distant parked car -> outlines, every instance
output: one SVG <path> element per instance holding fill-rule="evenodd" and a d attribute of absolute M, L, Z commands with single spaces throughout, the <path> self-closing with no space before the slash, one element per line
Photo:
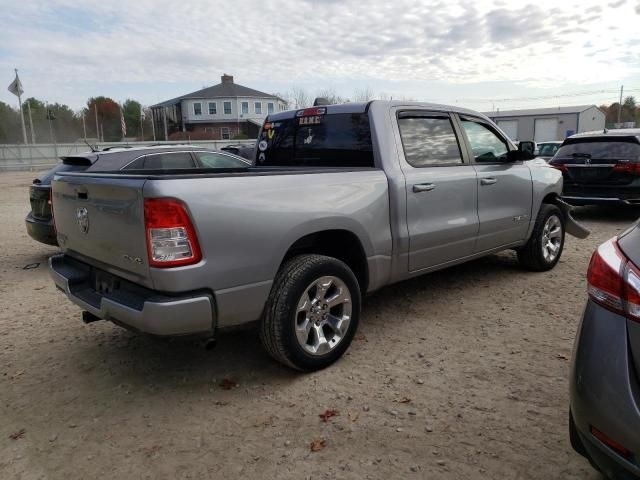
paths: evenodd
<path fill-rule="evenodd" d="M 562 171 L 564 180 L 563 197 L 566 202 L 575 205 L 606 204 L 617 204 L 640 205 L 640 129 L 620 129 L 601 132 L 590 132 L 571 136 L 564 141 L 549 164 Z"/>
<path fill-rule="evenodd" d="M 537 150 L 536 155 L 540 158 L 549 161 L 555 154 L 562 144 L 562 141 L 550 141 L 546 142 L 541 142 L 537 144 Z"/>
<path fill-rule="evenodd" d="M 251 165 L 250 161 L 230 153 L 207 150 L 206 148 L 183 145 L 161 146 L 126 148 L 112 148 L 102 151 L 82 153 L 61 158 L 62 162 L 32 182 L 29 193 L 31 209 L 25 220 L 28 234 L 37 241 L 51 245 L 57 245 L 56 235 L 51 212 L 50 192 L 52 179 L 57 173 L 85 171 L 154 170 L 196 169 L 221 168 L 246 168 Z"/>
<path fill-rule="evenodd" d="M 610 479 L 625 479 L 640 478 L 640 273 L 640 227 L 637 223 L 621 235 L 602 244 L 593 255 L 587 273 L 588 300 L 578 332 L 574 349 L 570 379 L 570 413 L 569 424 L 571 444 L 576 451 L 587 458 L 593 466 Z"/>

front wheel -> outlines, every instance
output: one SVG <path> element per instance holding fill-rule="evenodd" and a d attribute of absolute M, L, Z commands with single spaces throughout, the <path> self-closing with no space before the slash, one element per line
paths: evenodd
<path fill-rule="evenodd" d="M 532 234 L 527 244 L 518 251 L 518 259 L 523 266 L 535 271 L 546 271 L 551 269 L 556 265 L 559 260 L 563 250 L 565 235 L 565 231 L 564 218 L 561 211 L 556 205 L 548 204 L 542 204 L 536 220 Z"/>
<path fill-rule="evenodd" d="M 276 278 L 261 322 L 260 335 L 262 343 L 271 356 L 283 364 L 304 371 L 313 371 L 327 367 L 341 357 L 350 345 L 358 325 L 360 313 L 360 290 L 356 277 L 348 266 L 335 258 L 318 255 L 301 255 L 288 261 L 283 265 Z"/>

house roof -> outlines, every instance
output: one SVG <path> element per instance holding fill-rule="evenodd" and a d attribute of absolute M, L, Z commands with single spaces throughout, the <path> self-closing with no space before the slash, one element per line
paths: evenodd
<path fill-rule="evenodd" d="M 511 110 L 487 112 L 482 112 L 487 116 L 491 118 L 512 117 L 546 115 L 561 114 L 575 114 L 583 112 L 593 107 L 598 108 L 594 105 L 581 105 L 577 106 L 544 108 L 533 109 Z"/>
<path fill-rule="evenodd" d="M 221 78 L 221 83 L 165 101 L 151 106 L 154 107 L 166 107 L 176 104 L 185 99 L 207 99 L 214 98 L 254 97 L 280 99 L 277 96 L 259 91 L 245 86 L 234 83 L 232 76 L 224 74 Z"/>

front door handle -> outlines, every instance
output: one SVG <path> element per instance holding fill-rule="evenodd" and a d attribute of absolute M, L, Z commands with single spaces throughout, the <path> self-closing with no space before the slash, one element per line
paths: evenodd
<path fill-rule="evenodd" d="M 433 190 L 436 186 L 435 184 L 429 183 L 425 183 L 423 184 L 415 184 L 412 189 L 414 193 L 427 192 Z"/>
<path fill-rule="evenodd" d="M 481 185 L 492 185 L 496 183 L 497 183 L 497 179 L 492 177 L 488 177 L 486 178 L 482 178 L 481 181 Z"/>

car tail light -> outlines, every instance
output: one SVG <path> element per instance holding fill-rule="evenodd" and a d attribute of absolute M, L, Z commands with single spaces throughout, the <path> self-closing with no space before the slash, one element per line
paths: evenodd
<path fill-rule="evenodd" d="M 566 164 L 557 163 L 550 163 L 549 165 L 554 168 L 559 170 L 564 173 L 568 172 L 568 168 Z"/>
<path fill-rule="evenodd" d="M 150 266 L 162 268 L 189 265 L 201 261 L 201 252 L 195 231 L 184 206 L 180 201 L 173 199 L 161 198 L 159 199 L 145 199 L 144 204 L 145 230 L 146 229 L 148 253 Z"/>
<path fill-rule="evenodd" d="M 614 165 L 613 170 L 615 172 L 627 173 L 636 176 L 640 176 L 640 163 L 626 162 L 628 163 L 618 163 Z"/>
<path fill-rule="evenodd" d="M 624 315 L 631 320 L 640 322 L 640 270 L 624 256 L 618 245 L 616 239 L 611 239 L 600 246 L 592 256 L 587 273 L 588 291 L 589 296 L 597 303 L 610 310 Z"/>

